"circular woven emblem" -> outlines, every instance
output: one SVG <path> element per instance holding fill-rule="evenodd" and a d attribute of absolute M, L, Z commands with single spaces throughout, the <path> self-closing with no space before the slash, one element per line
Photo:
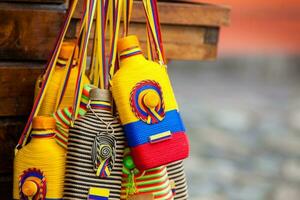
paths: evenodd
<path fill-rule="evenodd" d="M 102 177 L 102 178 L 110 176 L 110 174 L 113 168 L 115 162 L 116 154 L 116 140 L 114 136 L 110 134 L 106 133 L 100 133 L 95 137 L 94 142 L 92 148 L 92 159 L 95 171 L 97 176 Z"/>
<path fill-rule="evenodd" d="M 163 96 L 160 85 L 156 82 L 151 80 L 146 80 L 140 82 L 136 84 L 131 93 L 130 101 L 132 109 L 136 116 L 138 118 L 148 124 L 155 124 L 163 120 L 165 116 L 165 110 L 164 105 Z"/>
<path fill-rule="evenodd" d="M 46 197 L 47 188 L 46 187 L 46 180 L 45 176 L 41 170 L 34 168 L 29 168 L 22 173 L 19 178 L 19 185 L 20 199 L 24 200 L 28 200 L 29 198 L 24 194 L 22 190 L 24 183 L 29 181 L 35 184 L 37 189 L 36 193 L 29 199 L 36 200 L 44 200 Z"/>

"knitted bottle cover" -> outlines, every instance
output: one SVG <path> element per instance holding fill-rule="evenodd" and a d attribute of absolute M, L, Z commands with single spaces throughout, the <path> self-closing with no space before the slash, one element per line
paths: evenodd
<path fill-rule="evenodd" d="M 68 142 L 67 152 L 66 171 L 64 189 L 64 199 L 70 199 L 71 200 L 92 198 L 94 195 L 94 191 L 101 191 L 105 190 L 103 198 L 108 195 L 110 199 L 120 199 L 122 175 L 122 163 L 125 144 L 125 137 L 121 126 L 118 121 L 112 116 L 111 109 L 111 104 L 110 100 L 104 102 L 102 98 L 98 98 L 101 100 L 95 100 L 93 91 L 101 89 L 92 89 L 90 94 L 91 98 L 89 109 L 85 115 L 74 122 L 74 127 L 70 128 Z M 100 90 L 103 92 L 107 94 L 108 90 Z"/>
<path fill-rule="evenodd" d="M 31 138 L 30 142 L 18 151 L 14 160 L 14 182 L 13 195 L 14 199 L 30 199 L 29 196 L 33 199 L 62 199 L 63 195 L 63 189 L 65 169 L 65 150 L 57 144 L 54 138 L 55 132 L 54 134 L 55 120 L 50 117 L 38 116 L 33 119 L 33 129 L 31 133 Z"/>
<path fill-rule="evenodd" d="M 118 40 L 118 51 L 120 55 L 120 68 L 112 78 L 111 90 L 117 107 L 127 140 L 128 145 L 131 149 L 131 154 L 136 165 L 139 170 L 145 170 L 168 164 L 176 161 L 185 159 L 189 153 L 189 142 L 186 134 L 184 125 L 180 115 L 174 93 L 165 67 L 155 62 L 149 61 L 143 55 L 138 40 L 136 36 L 128 36 Z"/>

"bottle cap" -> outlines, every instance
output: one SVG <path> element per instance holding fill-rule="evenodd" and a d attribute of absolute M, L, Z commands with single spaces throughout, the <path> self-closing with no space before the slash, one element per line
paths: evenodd
<path fill-rule="evenodd" d="M 49 116 L 38 116 L 34 118 L 33 117 L 32 128 L 35 129 L 54 129 L 56 126 L 56 122 L 54 118 Z"/>
<path fill-rule="evenodd" d="M 94 88 L 95 89 L 91 89 L 90 93 L 90 97 L 91 101 L 105 101 L 110 102 L 112 97 L 111 96 L 111 92 L 108 90 L 104 89 Z"/>
<path fill-rule="evenodd" d="M 33 196 L 37 193 L 38 189 L 37 184 L 34 182 L 30 180 L 26 181 L 25 181 L 22 187 L 22 193 L 28 197 L 32 197 Z"/>
<path fill-rule="evenodd" d="M 146 93 L 143 99 L 143 101 L 147 107 L 152 108 L 154 108 L 159 104 L 160 100 L 160 99 L 159 95 L 155 92 L 151 90 L 150 91 Z"/>
<path fill-rule="evenodd" d="M 63 43 L 59 54 L 59 58 L 61 58 L 65 60 L 69 59 L 70 56 L 72 56 L 73 51 L 75 47 L 76 46 L 74 42 L 68 41 L 66 41 L 64 42 Z"/>
<path fill-rule="evenodd" d="M 135 47 L 141 48 L 140 47 L 139 41 L 136 35 L 131 35 L 127 36 L 118 40 L 118 52 L 122 52 L 122 51 Z"/>

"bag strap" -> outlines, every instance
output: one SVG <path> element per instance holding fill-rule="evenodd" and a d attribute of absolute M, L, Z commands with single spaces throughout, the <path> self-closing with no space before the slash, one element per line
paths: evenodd
<path fill-rule="evenodd" d="M 35 116 L 37 116 L 46 91 L 49 85 L 49 82 L 52 76 L 58 57 L 59 53 L 61 49 L 62 43 L 65 36 L 76 7 L 78 0 L 74 0 L 69 8 L 63 25 L 57 39 L 54 50 L 52 51 L 52 55 L 50 60 L 48 61 L 47 66 L 41 88 L 35 99 L 34 104 L 26 124 L 21 136 L 15 149 L 15 153 L 26 144 L 28 137 L 29 137 L 32 125 L 32 121 Z"/>
<path fill-rule="evenodd" d="M 118 66 L 117 53 L 117 43 L 119 34 L 120 23 L 122 7 L 123 0 L 111 0 L 112 5 L 111 10 L 113 14 L 112 17 L 112 21 L 110 21 L 111 24 L 109 25 L 112 25 L 113 29 L 110 30 L 111 39 L 110 47 L 109 62 L 108 60 L 109 66 L 109 84 L 111 84 L 111 79 L 113 76 L 116 70 L 117 64 Z"/>
<path fill-rule="evenodd" d="M 123 37 L 128 35 L 129 26 L 132 12 L 133 0 L 124 0 L 123 6 L 124 4 L 123 11 Z"/>
<path fill-rule="evenodd" d="M 77 80 L 75 88 L 75 91 L 72 116 L 71 126 L 73 126 L 74 122 L 78 115 L 80 103 L 80 98 L 82 91 L 83 87 L 82 78 L 84 72 L 85 74 L 86 67 L 87 53 L 87 49 L 91 31 L 92 26 L 95 13 L 97 0 L 89 0 L 87 4 L 87 8 L 88 12 L 86 23 L 86 31 L 83 32 L 83 36 L 81 44 L 81 46 L 79 54 L 79 58 L 78 71 Z"/>
<path fill-rule="evenodd" d="M 107 88 L 107 69 L 105 53 L 105 37 L 107 21 L 108 8 L 108 0 L 98 0 L 97 2 L 96 13 L 96 20 L 94 38 L 93 48 L 93 52 L 91 57 L 90 76 L 91 81 L 92 79 L 92 84 L 102 89 L 103 89 Z"/>
<path fill-rule="evenodd" d="M 147 37 L 148 47 L 148 57 L 151 56 L 152 60 L 154 55 L 153 50 L 153 48 L 151 48 L 151 38 L 152 38 L 155 48 L 159 63 L 162 65 L 165 65 L 166 61 L 165 62 L 165 57 L 163 45 L 162 40 L 160 25 L 158 12 L 157 1 L 158 0 L 143 0 L 143 5 L 146 17 L 147 27 L 147 31 L 148 39 Z M 149 49 L 153 53 L 151 54 L 149 53 Z"/>

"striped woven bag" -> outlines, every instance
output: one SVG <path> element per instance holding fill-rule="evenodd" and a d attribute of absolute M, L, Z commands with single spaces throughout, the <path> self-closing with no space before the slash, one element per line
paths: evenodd
<path fill-rule="evenodd" d="M 95 196 L 100 196 L 99 199 L 120 199 L 122 175 L 122 165 L 125 144 L 125 140 L 122 128 L 117 120 L 112 116 L 111 109 L 111 98 L 109 90 L 91 89 L 90 96 L 91 101 L 88 105 L 88 110 L 86 114 L 74 122 L 74 127 L 70 128 L 69 133 L 67 152 L 66 169 L 64 189 L 64 199 L 70 199 L 74 200 L 79 199 L 96 199 Z"/>
<path fill-rule="evenodd" d="M 187 200 L 188 198 L 188 189 L 186 180 L 186 176 L 184 170 L 183 161 L 176 161 L 178 162 L 171 163 L 167 165 L 167 170 L 169 178 L 173 185 L 172 184 L 172 188 L 174 195 L 174 200 Z"/>
<path fill-rule="evenodd" d="M 73 110 L 71 106 L 59 109 L 54 113 L 54 117 L 56 121 L 56 127 L 55 131 L 56 135 L 56 140 L 60 145 L 66 149 L 67 148 L 68 134 L 70 125 L 71 127 L 72 114 Z M 94 86 L 89 84 L 85 84 L 83 88 L 82 94 L 81 96 L 79 112 L 77 117 L 81 117 L 82 116 L 86 113 L 87 109 L 87 104 L 89 100 L 89 93 L 92 88 L 94 88 Z"/>
<path fill-rule="evenodd" d="M 151 169 L 144 171 L 139 171 L 136 167 L 134 162 L 130 154 L 130 149 L 126 148 L 124 156 L 123 164 L 124 162 L 123 173 L 122 185 L 121 200 L 136 200 L 141 199 L 145 200 L 149 199 L 154 200 L 152 199 L 159 200 L 170 200 L 174 198 L 173 190 L 172 189 L 172 185 L 173 185 L 169 179 L 166 166 L 162 166 Z"/>

